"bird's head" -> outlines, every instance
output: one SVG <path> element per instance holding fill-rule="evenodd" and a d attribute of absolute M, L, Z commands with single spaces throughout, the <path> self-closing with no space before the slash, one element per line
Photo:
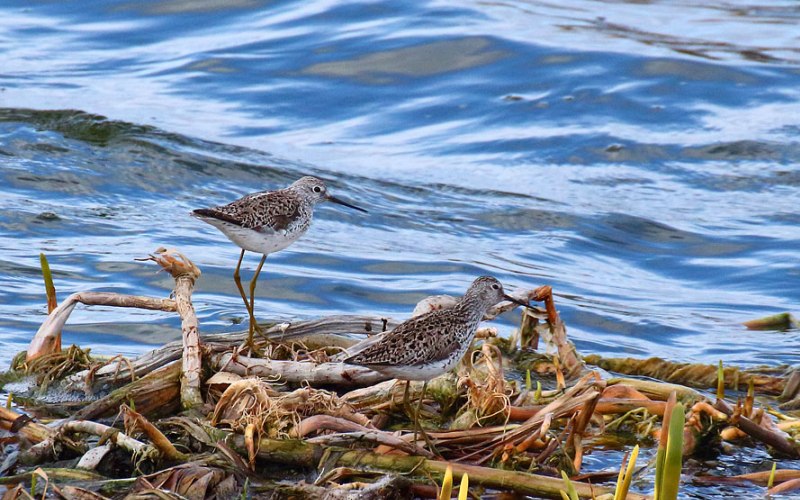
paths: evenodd
<path fill-rule="evenodd" d="M 343 201 L 330 194 L 324 181 L 318 178 L 311 176 L 305 176 L 292 183 L 291 188 L 299 192 L 304 196 L 306 200 L 313 204 L 316 204 L 323 201 L 329 201 L 366 213 L 366 210 Z"/>
<path fill-rule="evenodd" d="M 525 303 L 506 294 L 502 284 L 496 278 L 489 276 L 481 276 L 473 282 L 464 297 L 469 297 L 480 302 L 487 309 L 504 300 L 507 300 L 526 307 L 532 307 Z"/>

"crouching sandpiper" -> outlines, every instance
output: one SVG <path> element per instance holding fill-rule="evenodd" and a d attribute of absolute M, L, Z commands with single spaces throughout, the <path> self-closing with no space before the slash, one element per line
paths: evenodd
<path fill-rule="evenodd" d="M 422 392 L 414 418 L 415 429 L 419 427 L 418 418 L 419 409 L 428 381 L 454 368 L 462 359 L 471 345 L 479 324 L 490 308 L 504 299 L 526 307 L 530 305 L 505 294 L 502 284 L 492 276 L 481 276 L 474 281 L 464 295 L 453 307 L 434 311 L 409 319 L 377 339 L 365 341 L 363 349 L 356 345 L 353 350 L 354 354 L 344 360 L 345 363 L 367 367 L 382 374 L 406 381 L 406 395 L 408 390 L 408 381 L 417 380 L 424 381 Z"/>

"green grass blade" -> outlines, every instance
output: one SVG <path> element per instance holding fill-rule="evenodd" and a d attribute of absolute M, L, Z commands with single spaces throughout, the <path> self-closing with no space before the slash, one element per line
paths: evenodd
<path fill-rule="evenodd" d="M 656 456 L 655 490 L 654 491 L 654 500 L 661 500 L 660 493 L 663 484 L 664 464 L 666 453 L 666 448 L 659 447 Z"/>
<path fill-rule="evenodd" d="M 46 257 L 44 253 L 40 253 L 40 261 L 46 292 L 48 309 L 48 313 L 52 312 L 57 306 L 56 293 L 50 268 Z"/>
<path fill-rule="evenodd" d="M 677 394 L 673 391 L 668 398 L 664 413 L 655 462 L 655 479 L 654 500 L 659 500 L 659 496 L 662 488 L 664 471 L 664 464 L 666 456 L 666 451 L 668 440 L 668 434 L 672 412 L 676 404 Z"/>
<path fill-rule="evenodd" d="M 239 498 L 239 500 L 247 500 L 249 497 L 249 478 L 245 478 L 245 481 L 241 492 Z"/>
<path fill-rule="evenodd" d="M 669 425 L 669 432 L 660 491 L 658 496 L 659 500 L 676 500 L 678 496 L 682 465 L 683 431 L 685 420 L 684 409 L 682 404 L 676 404 L 671 415 Z"/>
<path fill-rule="evenodd" d="M 566 486 L 567 490 L 567 495 L 562 490 L 562 497 L 567 498 L 570 500 L 579 500 L 578 494 L 574 486 L 571 482 L 566 472 L 565 473 L 562 469 L 561 474 Z"/>

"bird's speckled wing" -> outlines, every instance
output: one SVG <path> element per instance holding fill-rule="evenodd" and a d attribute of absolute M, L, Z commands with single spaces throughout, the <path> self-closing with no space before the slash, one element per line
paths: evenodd
<path fill-rule="evenodd" d="M 465 327 L 464 323 L 457 321 L 449 311 L 433 311 L 433 312 L 405 321 L 389 332 L 385 333 L 379 341 L 370 345 L 345 360 L 345 363 L 367 366 L 394 365 L 412 365 L 433 362 L 447 358 L 458 346 L 458 333 L 464 331 Z"/>
<path fill-rule="evenodd" d="M 263 192 L 256 193 L 245 196 L 229 204 L 206 209 L 200 209 L 193 211 L 197 215 L 203 217 L 211 217 L 249 229 L 264 231 L 286 231 L 300 215 L 301 204 L 299 199 L 293 192 L 282 190 L 281 191 Z"/>

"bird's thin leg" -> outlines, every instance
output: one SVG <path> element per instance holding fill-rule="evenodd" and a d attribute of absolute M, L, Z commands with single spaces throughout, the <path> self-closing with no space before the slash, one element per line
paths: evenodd
<path fill-rule="evenodd" d="M 246 251 L 242 249 L 238 262 L 233 275 L 234 280 L 238 290 L 242 299 L 249 314 L 250 312 L 249 304 L 243 287 L 241 283 L 240 270 L 241 265 Z"/>
<path fill-rule="evenodd" d="M 248 311 L 250 315 L 249 322 L 250 320 L 250 325 L 248 337 L 248 345 L 252 347 L 253 345 L 253 337 L 256 330 L 261 331 L 257 324 L 254 314 L 254 296 L 257 280 L 267 257 L 267 254 L 263 254 L 258 266 L 257 267 L 254 275 L 250 283 L 249 289 L 250 295 L 250 299 Z"/>
<path fill-rule="evenodd" d="M 408 414 L 411 413 L 408 411 L 409 405 L 409 391 L 410 381 L 406 380 L 405 382 L 405 386 L 403 395 L 402 406 L 405 412 Z M 394 396 L 392 399 L 392 404 L 394 401 Z"/>
<path fill-rule="evenodd" d="M 419 421 L 419 417 L 423 398 L 426 387 L 427 381 L 423 382 L 423 391 L 419 398 L 415 411 L 413 415 L 414 425 L 414 444 L 416 444 L 418 432 L 421 428 Z M 406 382 L 409 384 L 411 382 Z"/>
<path fill-rule="evenodd" d="M 427 379 L 423 384 L 422 392 L 418 401 L 414 418 L 415 429 L 414 434 L 414 441 L 416 444 L 417 436 L 417 432 L 419 431 L 428 447 L 431 452 L 438 455 L 438 453 L 436 449 L 432 443 L 429 437 L 422 427 L 420 421 L 420 414 L 421 410 L 422 402 L 424 398 L 427 386 Z"/>

